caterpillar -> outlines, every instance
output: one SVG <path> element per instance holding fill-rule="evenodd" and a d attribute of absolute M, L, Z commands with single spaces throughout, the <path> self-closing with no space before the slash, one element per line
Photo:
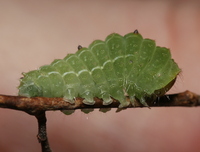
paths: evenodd
<path fill-rule="evenodd" d="M 100 40 L 96 40 L 91 43 L 88 48 L 79 45 L 76 54 L 69 54 L 63 59 L 56 59 L 49 65 L 41 66 L 38 70 L 34 70 L 27 73 L 22 73 L 24 78 L 20 79 L 19 91 L 18 95 L 29 97 L 63 97 L 63 100 L 73 103 L 75 98 L 78 97 L 84 98 L 83 102 L 88 105 L 95 105 L 94 96 L 103 99 L 103 105 L 108 105 L 113 102 L 112 97 L 120 102 L 119 108 L 125 108 L 130 104 L 134 104 L 137 99 L 143 106 L 148 106 L 147 101 L 146 103 L 147 98 L 155 99 L 157 97 L 164 95 L 173 85 L 177 76 L 181 70 L 171 57 L 170 50 L 164 47 L 156 46 L 155 41 L 150 39 L 144 39 L 139 33 L 137 29 L 133 32 L 122 36 L 116 33 L 112 33 L 106 37 L 105 41 Z M 130 96 L 130 101 L 126 100 L 126 96 Z"/>

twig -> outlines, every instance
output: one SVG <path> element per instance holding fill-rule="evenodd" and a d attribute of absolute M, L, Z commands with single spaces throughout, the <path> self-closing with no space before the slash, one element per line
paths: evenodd
<path fill-rule="evenodd" d="M 68 110 L 83 109 L 87 109 L 92 108 L 90 109 L 99 108 L 118 108 L 119 104 L 118 100 L 113 100 L 112 104 L 106 106 L 102 104 L 102 100 L 97 98 L 93 99 L 96 101 L 94 105 L 87 105 L 82 102 L 84 100 L 81 98 L 77 98 L 74 104 L 72 104 L 63 100 L 63 98 L 54 98 L 38 97 L 34 97 L 30 98 L 26 97 L 16 96 L 0 95 L 0 107 L 2 108 L 6 108 L 18 110 L 23 111 L 31 115 L 33 115 L 37 118 L 38 122 L 38 134 L 37 136 L 42 148 L 42 152 L 51 152 L 51 150 L 48 141 L 46 130 L 46 122 L 45 111 L 56 110 Z M 152 102 L 148 102 L 149 107 L 166 107 L 183 106 L 187 107 L 200 106 L 200 96 L 196 94 L 189 91 L 184 91 L 186 92 L 178 93 L 179 94 L 166 95 L 162 97 L 158 98 L 154 101 Z M 137 103 L 133 107 L 131 104 L 126 108 L 131 108 L 144 107 L 139 102 L 135 102 Z M 121 109 L 116 110 L 119 111 L 123 109 Z"/>
<path fill-rule="evenodd" d="M 48 140 L 48 138 L 46 130 L 46 120 L 45 111 L 41 111 L 41 112 L 34 116 L 37 118 L 38 122 L 38 133 L 37 137 L 40 144 L 41 143 L 42 152 L 52 152 L 49 145 Z"/>
<path fill-rule="evenodd" d="M 96 101 L 94 105 L 87 105 L 82 102 L 83 100 L 82 98 L 78 98 L 76 99 L 74 104 L 72 104 L 63 100 L 63 98 L 53 98 L 41 97 L 37 97 L 27 98 L 29 97 L 16 96 L 0 95 L 0 107 L 2 108 L 6 108 L 24 111 L 32 115 L 36 115 L 37 113 L 42 111 L 59 110 L 69 110 L 82 109 L 86 109 L 93 108 L 91 109 L 98 108 L 118 108 L 119 104 L 118 100 L 113 100 L 112 104 L 106 106 L 102 104 L 102 100 L 97 98 L 94 98 L 95 102 Z M 200 96 L 196 94 L 189 91 L 186 91 L 181 93 L 169 95 L 165 95 L 165 96 L 159 98 L 153 102 L 147 104 L 151 107 L 163 107 L 184 106 L 188 107 L 195 106 L 200 106 Z M 135 108 L 142 107 L 144 106 L 139 103 L 139 102 L 134 106 L 130 105 L 130 106 L 126 108 Z"/>

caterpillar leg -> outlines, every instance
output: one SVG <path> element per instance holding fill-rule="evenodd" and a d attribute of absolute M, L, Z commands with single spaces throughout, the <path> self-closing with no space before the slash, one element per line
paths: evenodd
<path fill-rule="evenodd" d="M 136 106 L 136 101 L 135 96 L 130 96 L 130 101 L 133 106 Z"/>
<path fill-rule="evenodd" d="M 95 110 L 93 109 L 82 109 L 80 110 L 86 114 L 90 113 L 91 112 Z"/>
<path fill-rule="evenodd" d="M 60 111 L 67 115 L 70 115 L 76 111 L 74 110 L 62 110 Z"/>
<path fill-rule="evenodd" d="M 149 106 L 146 102 L 145 98 L 141 97 L 140 99 L 140 103 L 146 107 L 150 107 Z"/>
<path fill-rule="evenodd" d="M 130 101 L 129 103 L 126 99 L 123 100 L 122 101 L 121 99 L 120 104 L 118 108 L 125 108 L 129 106 L 130 105 Z"/>
<path fill-rule="evenodd" d="M 82 99 L 83 98 L 84 98 L 83 103 L 89 105 L 94 105 L 95 103 L 94 98 L 93 100 L 94 96 L 93 93 L 89 91 L 87 91 L 80 95 Z"/>
<path fill-rule="evenodd" d="M 72 104 L 75 103 L 74 100 L 74 98 L 78 96 L 77 92 L 72 88 L 70 88 L 66 89 L 66 91 L 64 93 L 64 95 L 63 100 Z"/>
<path fill-rule="evenodd" d="M 113 101 L 110 97 L 109 93 L 105 92 L 103 93 L 102 93 L 101 97 L 103 100 L 103 105 L 108 105 L 112 103 Z"/>
<path fill-rule="evenodd" d="M 148 107 L 149 107 L 149 106 L 146 101 L 145 98 L 141 97 L 139 100 L 139 101 L 143 106 Z M 130 101 L 133 106 L 136 106 L 136 101 L 135 96 L 130 96 Z"/>
<path fill-rule="evenodd" d="M 120 102 L 120 104 L 118 108 L 125 108 L 129 106 L 130 102 L 126 100 L 126 96 L 125 96 L 123 91 L 121 90 L 116 91 L 113 95 L 112 93 L 112 97 Z"/>

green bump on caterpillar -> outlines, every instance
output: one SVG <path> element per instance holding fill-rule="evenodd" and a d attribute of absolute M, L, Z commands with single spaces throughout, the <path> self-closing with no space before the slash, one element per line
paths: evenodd
<path fill-rule="evenodd" d="M 23 73 L 24 78 L 20 79 L 19 92 L 20 96 L 34 97 L 38 96 L 45 97 L 63 97 L 64 100 L 73 103 L 75 98 L 78 97 L 84 98 L 83 102 L 86 104 L 91 105 L 95 104 L 94 97 L 102 98 L 104 106 L 112 103 L 112 97 L 120 102 L 119 108 L 126 108 L 131 102 L 134 106 L 136 98 L 139 102 L 145 106 L 148 106 L 146 99 L 151 97 L 152 101 L 156 97 L 164 95 L 173 85 L 177 76 L 181 70 L 171 57 L 170 50 L 163 47 L 156 46 L 155 41 L 150 39 L 143 39 L 136 29 L 133 33 L 129 33 L 124 36 L 122 36 L 116 33 L 111 34 L 106 37 L 105 41 L 100 40 L 96 40 L 91 43 L 88 48 L 78 46 L 78 51 L 74 54 L 69 54 L 63 59 L 56 59 L 49 65 L 42 66 L 37 70 L 31 71 L 27 73 Z M 130 102 L 126 100 L 126 96 L 130 96 Z"/>

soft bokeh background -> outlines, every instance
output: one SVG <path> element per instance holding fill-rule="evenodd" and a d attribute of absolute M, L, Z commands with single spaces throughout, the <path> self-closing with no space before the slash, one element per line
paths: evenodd
<path fill-rule="evenodd" d="M 109 33 L 116 32 L 123 35 L 136 29 L 146 38 L 156 39 L 157 45 L 164 46 L 170 48 L 174 59 L 178 63 L 182 70 L 175 85 L 170 92 L 173 93 L 189 90 L 194 92 L 200 94 L 200 88 L 199 84 L 200 76 L 199 60 L 200 56 L 200 3 L 193 1 L 131 1 L 125 0 L 89 1 L 45 0 L 40 1 L 22 0 L 0 0 L 0 94 L 16 95 L 20 77 L 22 72 L 26 72 L 37 68 L 42 65 L 48 64 L 56 58 L 63 58 L 69 53 L 74 53 L 77 49 L 77 45 L 88 46 L 94 39 L 104 39 Z M 54 152 L 61 152 L 65 151 L 76 152 L 84 151 L 91 152 L 110 152 L 119 151 L 128 152 L 133 151 L 142 152 L 147 151 L 152 152 L 185 151 L 199 151 L 200 147 L 199 141 L 200 137 L 200 108 L 156 108 L 128 109 L 116 114 L 114 109 L 110 112 L 104 114 L 97 110 L 87 115 L 78 110 L 72 116 L 66 116 L 59 111 L 53 112 L 47 112 L 48 124 L 48 133 L 51 146 Z M 40 151 L 40 146 L 36 138 L 37 130 L 37 123 L 35 118 L 25 113 L 7 109 L 0 109 L 0 151 L 5 152 L 26 152 L 24 151 L 35 152 Z"/>

